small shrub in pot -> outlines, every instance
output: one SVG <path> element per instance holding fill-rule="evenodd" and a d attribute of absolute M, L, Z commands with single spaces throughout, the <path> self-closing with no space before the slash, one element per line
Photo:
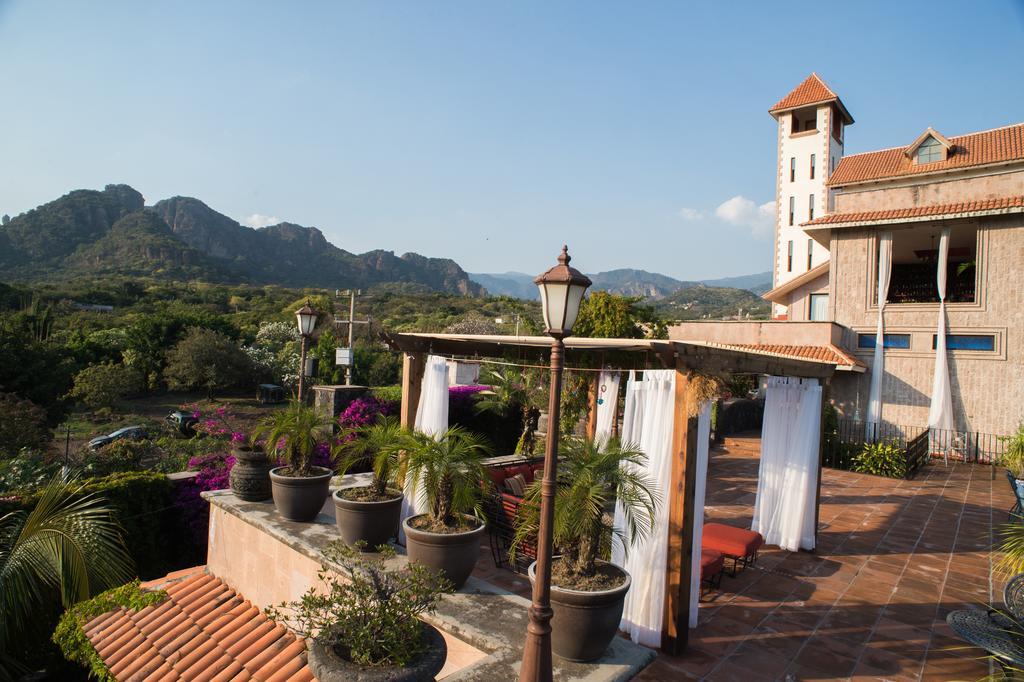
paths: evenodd
<path fill-rule="evenodd" d="M 433 680 L 446 659 L 446 647 L 440 632 L 418 619 L 419 615 L 433 611 L 442 594 L 450 589 L 450 584 L 434 572 L 411 562 L 395 568 L 395 551 L 388 547 L 380 547 L 378 555 L 362 555 L 360 549 L 337 542 L 329 544 L 324 553 L 326 561 L 340 568 L 344 575 L 339 576 L 329 565 L 323 565 L 318 575 L 322 588 L 313 587 L 297 601 L 284 603 L 266 610 L 267 616 L 286 624 L 309 641 L 309 665 L 319 680 L 380 679 L 394 681 Z"/>

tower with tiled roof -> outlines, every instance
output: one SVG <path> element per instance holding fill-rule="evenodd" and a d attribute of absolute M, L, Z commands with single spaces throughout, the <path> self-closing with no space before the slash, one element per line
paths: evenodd
<path fill-rule="evenodd" d="M 827 243 L 820 243 L 801 228 L 801 224 L 827 213 L 832 205 L 827 182 L 843 155 L 844 128 L 855 122 L 837 94 L 817 74 L 813 73 L 769 110 L 778 125 L 777 185 L 775 239 L 775 260 L 773 270 L 773 288 L 777 289 L 798 278 L 811 280 L 800 284 L 814 287 L 827 288 L 827 272 L 822 272 L 829 258 Z M 803 311 L 802 319 L 829 319 L 827 293 L 813 297 L 814 310 Z M 774 315 L 779 318 L 787 315 L 788 309 L 775 304 Z M 817 274 L 812 279 L 807 274 L 812 271 Z"/>

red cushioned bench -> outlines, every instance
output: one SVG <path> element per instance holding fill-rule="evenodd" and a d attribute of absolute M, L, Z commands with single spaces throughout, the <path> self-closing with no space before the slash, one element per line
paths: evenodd
<path fill-rule="evenodd" d="M 754 531 L 717 523 L 708 523 L 703 526 L 702 543 L 702 549 L 720 552 L 725 557 L 733 560 L 731 575 L 735 577 L 738 568 L 747 566 L 756 562 L 758 551 L 764 542 L 762 535 Z"/>
<path fill-rule="evenodd" d="M 525 574 L 528 566 L 536 557 L 535 540 L 528 539 L 520 544 L 514 561 L 510 561 L 509 551 L 515 534 L 515 520 L 523 503 L 522 497 L 511 493 L 504 481 L 520 473 L 527 484 L 532 483 L 535 477 L 543 473 L 543 458 L 532 458 L 500 466 L 488 467 L 487 471 L 491 480 L 492 487 L 485 501 L 485 512 L 487 516 L 492 556 L 497 567 L 507 567 L 517 572 Z"/>
<path fill-rule="evenodd" d="M 702 585 L 706 584 L 711 589 L 716 589 L 720 586 L 722 575 L 724 572 L 724 557 L 720 552 L 706 549 L 701 549 L 701 581 Z"/>

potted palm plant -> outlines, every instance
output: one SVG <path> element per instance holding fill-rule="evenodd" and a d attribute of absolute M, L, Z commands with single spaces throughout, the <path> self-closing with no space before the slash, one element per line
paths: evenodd
<path fill-rule="evenodd" d="M 394 418 L 381 415 L 376 423 L 348 430 L 342 434 L 340 474 L 344 474 L 356 465 L 369 462 L 373 473 L 371 485 L 336 490 L 333 495 L 337 526 L 344 542 L 353 547 L 362 542 L 364 547 L 373 548 L 386 543 L 397 534 L 403 498 L 402 492 L 397 483 L 399 454 L 409 442 L 409 432 Z"/>
<path fill-rule="evenodd" d="M 1024 497 L 1024 424 L 1020 424 L 1015 434 L 999 439 L 1005 443 L 1005 450 L 1001 460 L 1002 465 L 1009 471 L 1014 478 L 1019 497 Z"/>
<path fill-rule="evenodd" d="M 310 589 L 301 599 L 265 609 L 268 616 L 286 624 L 309 642 L 308 663 L 315 677 L 323 682 L 347 682 L 353 680 L 368 682 L 430 682 L 444 665 L 447 653 L 445 640 L 438 630 L 418 619 L 419 614 L 432 612 L 442 594 L 451 588 L 444 579 L 425 567 L 409 563 L 400 568 L 388 567 L 395 554 L 393 548 L 383 546 L 378 556 L 361 555 L 359 549 L 335 541 L 324 550 L 325 560 L 344 571 L 344 579 L 326 563 L 319 573 L 319 585 Z"/>
<path fill-rule="evenodd" d="M 419 433 L 411 433 L 406 453 L 407 483 L 413 495 L 420 495 L 426 502 L 426 513 L 408 517 L 403 523 L 409 559 L 443 573 L 457 589 L 465 583 L 474 568 L 479 552 L 480 539 L 485 529 L 482 510 L 484 487 L 488 480 L 483 461 L 490 454 L 489 448 L 482 439 L 460 427 L 451 427 L 438 438 Z"/>
<path fill-rule="evenodd" d="M 552 621 L 552 650 L 561 657 L 576 661 L 589 661 L 600 657 L 616 634 L 623 610 L 624 598 L 631 585 L 630 575 L 621 567 L 607 561 L 613 540 L 628 548 L 650 533 L 659 501 L 650 479 L 639 472 L 647 458 L 638 448 L 612 439 L 602 450 L 590 439 L 569 439 L 561 448 L 552 541 L 557 555 L 552 565 L 551 603 L 554 614 Z M 539 478 L 528 487 L 516 524 L 513 552 L 523 544 L 535 542 L 539 527 L 541 484 Z M 625 528 L 615 528 L 612 517 L 617 500 L 624 514 Z M 531 581 L 535 579 L 535 561 L 528 570 Z"/>
<path fill-rule="evenodd" d="M 336 454 L 336 447 L 331 442 L 331 422 L 320 415 L 313 409 L 298 402 L 293 402 L 286 409 L 267 418 L 253 431 L 252 442 L 265 441 L 265 450 L 276 455 L 285 465 L 270 469 L 272 495 L 277 511 L 287 520 L 305 522 L 313 520 L 323 507 L 329 493 L 329 484 L 334 472 L 326 467 L 313 465 L 313 459 L 318 450 L 326 448 L 330 459 Z"/>

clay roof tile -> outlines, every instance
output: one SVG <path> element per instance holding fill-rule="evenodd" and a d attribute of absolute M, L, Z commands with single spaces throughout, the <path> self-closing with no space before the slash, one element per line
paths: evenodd
<path fill-rule="evenodd" d="M 214 576 L 201 572 L 201 568 L 184 571 L 147 583 L 150 587 L 167 589 L 168 600 L 135 613 L 121 607 L 94 618 L 82 629 L 117 680 L 217 680 L 287 680 L 308 681 L 314 678 L 306 663 L 305 643 L 282 626 L 271 621 L 259 610 Z"/>

